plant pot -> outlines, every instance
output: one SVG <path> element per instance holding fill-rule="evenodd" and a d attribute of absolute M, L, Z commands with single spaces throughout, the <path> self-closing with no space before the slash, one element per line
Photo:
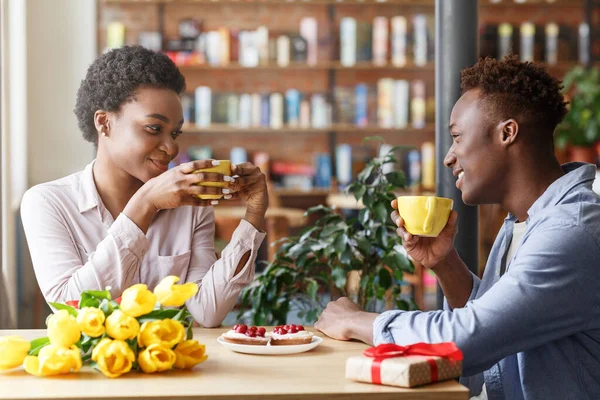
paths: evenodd
<path fill-rule="evenodd" d="M 600 163 L 600 141 L 598 141 L 595 146 L 597 157 L 597 161 L 599 161 Z"/>
<path fill-rule="evenodd" d="M 574 161 L 585 162 L 595 164 L 597 155 L 597 153 L 593 147 L 575 146 L 570 146 L 570 161 Z"/>

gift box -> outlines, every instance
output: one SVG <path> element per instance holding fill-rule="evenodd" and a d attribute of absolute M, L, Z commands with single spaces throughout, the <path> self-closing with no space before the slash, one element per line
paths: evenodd
<path fill-rule="evenodd" d="M 413 387 L 421 385 L 455 378 L 461 376 L 463 355 L 456 345 L 451 342 L 433 344 L 419 343 L 407 346 L 401 346 L 393 344 L 383 344 L 366 350 L 363 356 L 349 357 L 346 364 L 346 379 L 369 383 L 405 387 Z"/>

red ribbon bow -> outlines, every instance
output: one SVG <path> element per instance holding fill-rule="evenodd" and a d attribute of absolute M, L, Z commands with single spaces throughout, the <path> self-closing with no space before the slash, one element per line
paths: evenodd
<path fill-rule="evenodd" d="M 443 357 L 455 361 L 459 361 L 463 359 L 462 351 L 452 342 L 445 342 L 436 344 L 418 343 L 406 346 L 401 346 L 394 344 L 382 344 L 365 350 L 363 354 L 368 357 L 374 358 L 371 368 L 371 372 L 372 382 L 376 384 L 381 384 L 381 364 L 384 359 L 398 357 L 415 355 Z M 435 359 L 429 358 L 427 361 L 431 369 L 431 383 L 438 381 L 438 371 Z"/>

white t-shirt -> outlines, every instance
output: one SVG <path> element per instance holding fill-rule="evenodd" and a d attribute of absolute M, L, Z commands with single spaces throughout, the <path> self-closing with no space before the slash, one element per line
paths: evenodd
<path fill-rule="evenodd" d="M 507 254 L 506 261 L 507 266 L 511 262 L 514 257 L 519 246 L 522 238 L 525 232 L 527 227 L 526 223 L 520 222 L 518 223 L 514 223 L 512 240 Z M 477 396 L 471 397 L 470 400 L 488 400 L 486 388 L 485 383 L 482 388 L 482 392 Z"/>

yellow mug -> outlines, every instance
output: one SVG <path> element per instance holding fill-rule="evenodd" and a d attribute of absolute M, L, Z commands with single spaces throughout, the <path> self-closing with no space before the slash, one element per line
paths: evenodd
<path fill-rule="evenodd" d="M 453 206 L 453 199 L 431 196 L 402 196 L 397 198 L 397 206 L 399 214 L 403 218 L 405 228 L 410 234 L 427 237 L 437 237 L 446 225 Z"/>
<path fill-rule="evenodd" d="M 222 174 L 225 176 L 231 176 L 231 164 L 230 160 L 219 160 L 220 164 L 216 166 L 200 169 L 193 171 L 193 173 L 208 172 L 213 172 Z M 201 186 L 226 188 L 229 186 L 229 182 L 204 182 L 197 184 Z M 197 195 L 196 197 L 206 200 L 211 199 L 221 199 L 223 196 L 223 194 L 212 195 L 208 194 L 201 195 Z"/>

